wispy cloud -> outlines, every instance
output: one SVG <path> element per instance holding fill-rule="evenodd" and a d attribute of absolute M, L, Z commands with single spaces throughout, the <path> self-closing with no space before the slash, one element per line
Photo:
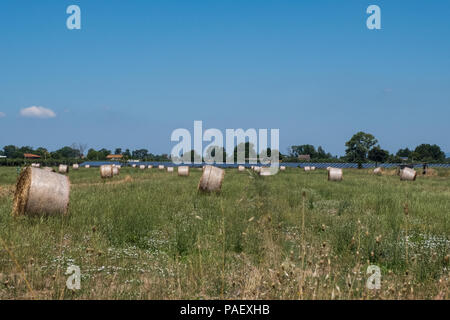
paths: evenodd
<path fill-rule="evenodd" d="M 0 118 L 6 117 L 6 114 L 2 112 L 0 112 Z"/>
<path fill-rule="evenodd" d="M 40 118 L 52 118 L 56 117 L 56 116 L 55 112 L 50 109 L 39 106 L 30 106 L 32 107 L 22 109 L 20 112 L 21 116 L 25 117 Z"/>

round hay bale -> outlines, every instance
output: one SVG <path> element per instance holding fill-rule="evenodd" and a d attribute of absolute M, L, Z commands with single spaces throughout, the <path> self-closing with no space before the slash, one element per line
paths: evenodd
<path fill-rule="evenodd" d="M 132 168 L 136 168 L 137 165 L 136 164 L 132 164 Z"/>
<path fill-rule="evenodd" d="M 373 172 L 375 175 L 381 175 L 382 173 L 382 168 L 380 167 L 378 167 L 374 169 Z"/>
<path fill-rule="evenodd" d="M 207 165 L 204 170 L 199 182 L 198 187 L 198 191 L 213 192 L 220 192 L 225 173 L 225 170 L 213 166 Z"/>
<path fill-rule="evenodd" d="M 280 171 L 285 171 L 286 169 L 286 167 L 284 166 L 280 166 L 279 170 L 280 168 Z"/>
<path fill-rule="evenodd" d="M 85 165 L 85 168 L 88 169 L 90 168 L 90 165 Z"/>
<path fill-rule="evenodd" d="M 160 170 L 164 170 L 165 169 L 164 165 L 158 165 L 158 169 Z"/>
<path fill-rule="evenodd" d="M 254 170 L 256 173 L 260 173 L 261 171 L 261 167 L 257 166 L 256 167 L 255 165 Z"/>
<path fill-rule="evenodd" d="M 315 171 L 316 169 L 316 167 L 315 166 L 311 166 L 310 169 L 310 171 Z"/>
<path fill-rule="evenodd" d="M 417 172 L 413 169 L 406 167 L 400 171 L 400 180 L 403 181 L 414 181 L 416 180 Z"/>
<path fill-rule="evenodd" d="M 114 176 L 113 169 L 114 167 L 111 165 L 101 165 L 100 168 L 100 172 L 101 178 L 105 179 L 106 178 L 112 178 Z"/>
<path fill-rule="evenodd" d="M 79 168 L 79 164 L 73 164 L 72 168 L 74 169 L 72 170 L 78 170 Z"/>
<path fill-rule="evenodd" d="M 148 165 L 148 169 L 152 169 L 153 167 L 153 165 Z"/>
<path fill-rule="evenodd" d="M 60 164 L 58 170 L 59 173 L 64 174 L 69 172 L 69 167 L 68 165 Z"/>
<path fill-rule="evenodd" d="M 245 166 L 241 165 L 238 166 L 238 171 L 241 172 L 245 171 Z"/>
<path fill-rule="evenodd" d="M 27 167 L 20 175 L 17 182 L 13 205 L 13 215 L 63 215 L 67 214 L 69 202 L 70 188 L 70 181 L 67 176 L 51 172 L 37 168 Z"/>
<path fill-rule="evenodd" d="M 145 165 L 141 165 L 139 166 L 140 170 L 143 170 L 147 167 Z"/>
<path fill-rule="evenodd" d="M 269 167 L 260 167 L 260 171 L 259 172 L 260 176 L 269 176 L 273 175 L 271 173 L 271 168 Z"/>
<path fill-rule="evenodd" d="M 167 172 L 171 173 L 174 172 L 174 168 L 172 167 L 167 167 Z"/>
<path fill-rule="evenodd" d="M 178 176 L 189 176 L 190 170 L 189 166 L 179 166 L 178 169 Z"/>
<path fill-rule="evenodd" d="M 341 181 L 343 178 L 343 170 L 339 168 L 330 168 L 328 171 L 328 180 L 331 181 Z"/>
<path fill-rule="evenodd" d="M 113 173 L 113 176 L 119 175 L 120 173 L 120 167 L 116 166 L 115 165 L 112 169 Z"/>
<path fill-rule="evenodd" d="M 305 166 L 304 169 L 304 171 L 311 171 L 311 167 L 309 166 Z"/>

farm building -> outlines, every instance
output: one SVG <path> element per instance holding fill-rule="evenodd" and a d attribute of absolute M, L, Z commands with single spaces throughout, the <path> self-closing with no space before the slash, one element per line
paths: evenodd
<path fill-rule="evenodd" d="M 39 159 L 42 158 L 38 155 L 27 153 L 25 153 L 24 156 L 25 159 Z"/>
<path fill-rule="evenodd" d="M 108 155 L 106 158 L 109 160 L 113 161 L 116 160 L 121 160 L 123 157 L 123 155 Z"/>

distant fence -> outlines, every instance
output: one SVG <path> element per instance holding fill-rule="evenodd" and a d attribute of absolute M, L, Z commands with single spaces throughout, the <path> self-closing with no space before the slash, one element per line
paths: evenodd
<path fill-rule="evenodd" d="M 288 162 L 290 163 L 280 163 L 280 165 L 293 168 L 298 167 L 313 166 L 317 168 L 325 168 L 329 167 L 340 168 L 358 168 L 358 163 L 294 163 Z M 92 167 L 96 167 L 100 166 L 104 164 L 113 164 L 129 166 L 133 164 L 140 165 L 152 165 L 179 166 L 170 162 L 136 162 L 128 163 L 124 164 L 119 162 L 113 161 L 89 161 L 81 164 L 81 166 L 89 165 Z M 395 163 L 383 163 L 378 165 L 379 167 L 388 168 L 395 168 L 399 166 L 405 164 Z M 428 164 L 428 167 L 450 168 L 450 163 L 446 164 Z M 237 167 L 239 164 L 225 164 L 214 164 L 217 166 L 226 168 L 230 167 L 231 168 Z M 361 165 L 364 168 L 374 168 L 376 167 L 374 163 L 365 163 Z M 207 164 L 206 162 L 201 164 L 192 164 L 189 166 L 196 167 L 200 167 Z M 414 168 L 422 168 L 423 164 L 414 164 Z M 261 164 L 250 164 L 246 163 L 245 166 L 249 167 L 253 165 L 261 166 Z"/>

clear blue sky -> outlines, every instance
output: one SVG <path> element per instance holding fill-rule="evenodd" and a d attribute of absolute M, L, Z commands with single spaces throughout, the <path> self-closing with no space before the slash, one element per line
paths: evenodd
<path fill-rule="evenodd" d="M 394 152 L 403 147 L 413 147 L 422 143 L 435 143 L 450 153 L 450 1 L 365 1 L 209 0 L 82 1 L 50 0 L 38 1 L 2 0 L 0 7 L 0 148 L 7 144 L 43 146 L 51 150 L 77 142 L 87 143 L 89 148 L 146 148 L 153 153 L 169 153 L 174 144 L 170 140 L 170 133 L 177 128 L 192 129 L 194 120 L 203 120 L 204 128 L 279 128 L 281 151 L 294 144 L 322 145 L 330 153 L 342 155 L 345 149 L 344 143 L 359 130 L 374 134 L 384 149 Z M 366 28 L 366 8 L 371 4 L 380 5 L 382 12 L 382 30 L 371 31 Z M 82 12 L 82 29 L 71 31 L 66 28 L 66 8 L 72 4 L 80 5 Z M 45 119 L 22 116 L 21 109 L 38 106 L 52 110 L 57 116 Z"/>

